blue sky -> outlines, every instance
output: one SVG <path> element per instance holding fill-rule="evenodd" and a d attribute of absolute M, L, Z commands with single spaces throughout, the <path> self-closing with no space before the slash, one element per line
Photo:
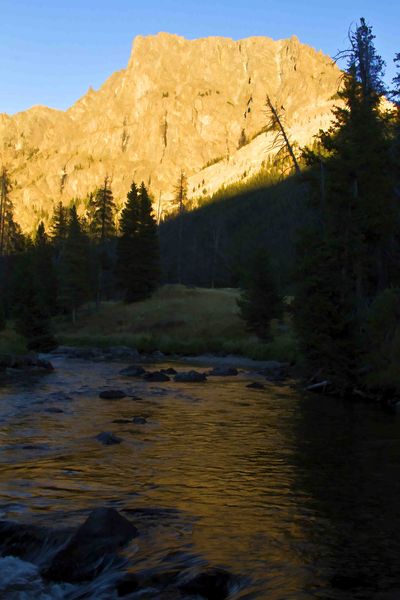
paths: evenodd
<path fill-rule="evenodd" d="M 377 50 L 387 62 L 387 81 L 393 76 L 392 60 L 395 53 L 400 51 L 400 1 L 384 0 L 380 2 L 343 0 L 320 1 L 268 0 L 140 0 L 0 0 L 0 112 L 14 113 L 36 104 L 43 104 L 64 110 L 85 93 L 90 84 L 97 89 L 111 73 L 126 66 L 130 54 L 132 39 L 139 34 L 153 34 L 163 30 L 190 38 L 219 35 L 238 39 L 254 35 L 263 35 L 277 39 L 289 37 L 295 34 L 304 42 L 331 55 L 347 46 L 348 27 L 363 15 L 374 28 Z"/>

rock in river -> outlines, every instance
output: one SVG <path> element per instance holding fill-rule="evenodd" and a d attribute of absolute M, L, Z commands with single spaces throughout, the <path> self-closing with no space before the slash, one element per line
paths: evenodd
<path fill-rule="evenodd" d="M 74 583 L 93 579 L 102 569 L 106 565 L 115 558 L 117 550 L 139 534 L 136 527 L 127 519 L 111 508 L 99 508 L 92 511 L 86 521 L 78 529 L 63 549 L 55 555 L 49 566 L 43 573 L 46 578 L 55 581 L 62 581 Z"/>
<path fill-rule="evenodd" d="M 160 368 L 160 372 L 165 374 L 168 375 L 176 375 L 177 373 L 177 372 L 174 368 L 170 367 L 169 368 L 161 369 Z"/>
<path fill-rule="evenodd" d="M 133 423 L 136 424 L 145 424 L 147 423 L 147 419 L 145 417 L 141 416 L 134 416 L 132 420 Z"/>
<path fill-rule="evenodd" d="M 122 443 L 122 439 L 110 432 L 100 432 L 96 437 L 96 439 L 104 445 L 114 445 Z"/>
<path fill-rule="evenodd" d="M 236 376 L 238 375 L 238 371 L 236 368 L 219 366 L 220 367 L 215 367 L 210 371 L 206 374 L 209 376 Z"/>
<path fill-rule="evenodd" d="M 177 382 L 189 382 L 187 383 L 194 382 L 203 382 L 207 381 L 207 376 L 203 373 L 198 372 L 194 370 L 190 370 L 192 371 L 178 373 L 173 379 Z"/>
<path fill-rule="evenodd" d="M 126 393 L 120 390 L 105 390 L 99 393 L 99 397 L 102 399 L 112 400 L 117 399 L 122 399 L 126 397 Z"/>
<path fill-rule="evenodd" d="M 145 369 L 143 367 L 135 365 L 130 365 L 120 371 L 120 375 L 126 376 L 129 377 L 140 377 L 146 373 Z"/>
<path fill-rule="evenodd" d="M 259 382 L 254 382 L 247 384 L 247 386 L 245 387 L 252 389 L 265 389 L 265 385 Z"/>
<path fill-rule="evenodd" d="M 155 371 L 153 372 L 149 372 L 144 375 L 144 379 L 151 382 L 163 382 L 170 381 L 170 377 L 160 371 Z"/>

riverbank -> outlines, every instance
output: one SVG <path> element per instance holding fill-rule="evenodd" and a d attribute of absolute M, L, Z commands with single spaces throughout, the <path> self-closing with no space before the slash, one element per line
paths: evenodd
<path fill-rule="evenodd" d="M 136 349 L 141 353 L 150 353 L 159 351 L 167 355 L 195 356 L 207 354 L 228 355 L 237 355 L 256 360 L 275 360 L 283 362 L 296 362 L 298 355 L 297 344 L 288 324 L 283 325 L 273 324 L 274 339 L 266 344 L 247 331 L 244 322 L 240 319 L 237 303 L 239 290 L 230 288 L 216 289 L 193 288 L 177 285 L 167 285 L 161 287 L 151 298 L 144 301 L 128 305 L 121 302 L 103 302 L 98 310 L 89 307 L 82 311 L 75 326 L 63 319 L 57 319 L 55 323 L 57 340 L 61 345 L 99 347 L 125 346 Z"/>

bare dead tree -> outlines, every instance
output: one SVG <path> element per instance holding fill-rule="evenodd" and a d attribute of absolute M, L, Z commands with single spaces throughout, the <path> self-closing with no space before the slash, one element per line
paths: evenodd
<path fill-rule="evenodd" d="M 289 157 L 297 174 L 302 173 L 294 150 L 294 145 L 290 140 L 284 120 L 284 108 L 283 106 L 279 109 L 272 101 L 268 94 L 267 96 L 266 103 L 268 122 L 265 132 L 271 132 L 275 134 L 271 147 L 271 149 L 277 149 L 276 157 L 280 158 Z"/>

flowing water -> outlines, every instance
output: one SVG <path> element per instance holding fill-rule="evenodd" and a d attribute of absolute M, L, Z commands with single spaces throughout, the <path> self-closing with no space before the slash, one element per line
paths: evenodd
<path fill-rule="evenodd" d="M 246 388 L 252 376 L 210 378 L 205 384 L 151 383 L 119 376 L 122 364 L 88 362 L 56 357 L 52 374 L 21 379 L 0 387 L 0 519 L 42 525 L 51 529 L 80 525 L 92 507 L 112 506 L 133 521 L 141 533 L 125 549 L 125 570 L 153 573 L 166 580 L 169 572 L 195 573 L 206 566 L 221 566 L 238 576 L 231 599 L 383 599 L 400 599 L 400 416 L 389 415 L 372 405 L 350 404 L 331 398 L 301 395 L 290 387 L 267 384 L 265 391 Z M 43 556 L 29 562 L 6 556 L 0 559 L 0 599 L 115 598 L 115 572 L 106 572 L 88 585 L 52 584 L 41 580 L 38 568 Z M 106 387 L 122 389 L 140 399 L 100 400 L 97 393 Z M 94 438 L 100 431 L 111 431 L 123 439 L 120 445 L 104 446 Z M 112 423 L 117 418 L 131 418 L 136 415 L 146 416 L 146 424 Z M 164 598 L 160 590 L 147 595 L 154 598 Z M 144 597 L 142 591 L 128 597 Z"/>

